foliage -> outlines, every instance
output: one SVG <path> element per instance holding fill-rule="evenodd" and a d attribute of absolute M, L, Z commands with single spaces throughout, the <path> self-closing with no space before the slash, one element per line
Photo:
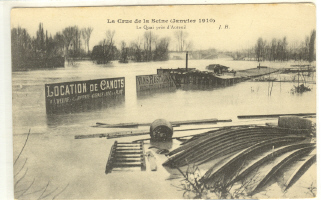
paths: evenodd
<path fill-rule="evenodd" d="M 183 178 L 180 183 L 182 183 L 178 187 L 182 192 L 184 190 L 183 197 L 190 198 L 196 198 L 201 199 L 199 198 L 212 199 L 235 199 L 233 198 L 242 199 L 247 199 L 251 197 L 246 194 L 246 190 L 247 190 L 257 183 L 257 178 L 259 174 L 257 170 L 254 170 L 253 175 L 250 177 L 242 180 L 236 183 L 232 180 L 238 175 L 243 164 L 241 164 L 237 170 L 232 173 L 223 173 L 214 180 L 211 184 L 205 183 L 202 176 L 199 168 L 194 163 L 193 165 L 189 165 L 185 173 L 178 167 L 176 167 L 183 176 Z"/>
<path fill-rule="evenodd" d="M 177 168 L 182 175 L 183 175 L 184 179 L 182 179 L 181 184 L 178 188 L 183 191 L 184 191 L 183 196 L 183 197 L 196 198 L 201 198 L 207 195 L 209 189 L 206 184 L 202 183 L 200 179 L 201 179 L 202 176 L 201 176 L 199 168 L 195 165 L 189 165 L 185 173 L 181 171 L 181 170 L 178 166 Z"/>
<path fill-rule="evenodd" d="M 38 29 L 34 37 L 30 36 L 26 29 L 19 27 L 11 29 L 11 39 L 12 61 L 12 66 L 14 71 L 18 70 L 34 68 L 60 67 L 64 66 L 64 56 L 69 61 L 82 57 L 86 56 L 86 46 L 89 53 L 89 41 L 91 33 L 93 30 L 91 27 L 82 29 L 80 29 L 76 26 L 70 26 L 65 28 L 60 32 L 55 33 L 54 37 L 45 30 L 42 23 L 39 23 Z"/>
<path fill-rule="evenodd" d="M 279 38 L 281 39 L 273 38 L 270 42 L 261 37 L 257 39 L 257 41 L 254 47 L 240 51 L 237 51 L 230 54 L 234 60 L 242 60 L 244 59 L 260 61 L 286 61 L 290 60 L 303 61 L 307 61 L 312 62 L 316 60 L 315 45 L 316 35 L 316 31 L 312 29 L 310 36 L 306 36 L 305 40 L 301 41 L 301 43 L 295 42 L 288 44 L 287 37 Z"/>
<path fill-rule="evenodd" d="M 169 59 L 168 53 L 168 49 L 170 41 L 169 37 L 160 38 L 152 32 L 148 31 L 149 32 L 145 32 L 143 36 L 143 40 L 142 41 L 140 37 L 133 41 L 130 46 L 125 48 L 128 59 L 137 62 L 161 61 L 164 61 Z"/>
<path fill-rule="evenodd" d="M 93 51 L 90 58 L 98 64 L 105 64 L 118 57 L 118 51 L 115 45 L 113 40 L 115 33 L 115 31 L 113 31 L 109 30 L 105 32 L 106 38 L 99 42 L 99 45 L 94 46 Z"/>

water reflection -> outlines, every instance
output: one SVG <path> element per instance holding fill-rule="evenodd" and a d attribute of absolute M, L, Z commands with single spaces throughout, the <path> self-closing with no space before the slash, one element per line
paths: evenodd
<path fill-rule="evenodd" d="M 64 104 L 59 104 L 55 106 L 53 106 L 47 107 L 47 125 L 60 125 L 65 123 L 65 118 L 70 118 L 69 114 L 83 113 L 88 112 L 96 112 L 100 110 L 104 110 L 108 108 L 114 108 L 124 104 L 125 100 L 125 96 L 116 96 L 114 97 L 109 97 L 90 99 L 85 99 L 78 101 L 69 102 Z"/>
<path fill-rule="evenodd" d="M 184 90 L 182 91 L 186 91 L 203 90 L 203 91 L 210 90 L 208 91 L 212 90 L 221 89 L 229 87 L 234 86 L 234 84 L 228 85 L 227 86 L 219 85 L 215 86 L 213 85 L 193 84 L 183 84 L 180 89 Z"/>
<path fill-rule="evenodd" d="M 176 92 L 176 88 L 160 88 L 162 89 L 151 90 L 145 91 L 141 91 L 137 92 L 137 98 L 140 99 L 145 99 L 149 98 L 158 94 L 170 93 L 174 93 Z"/>
<path fill-rule="evenodd" d="M 148 148 L 155 148 L 161 150 L 165 149 L 168 150 L 172 149 L 173 144 L 173 140 L 160 141 L 150 140 L 150 145 L 152 146 Z"/>

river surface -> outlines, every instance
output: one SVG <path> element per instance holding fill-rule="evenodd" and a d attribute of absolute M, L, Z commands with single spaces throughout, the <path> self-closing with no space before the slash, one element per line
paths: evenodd
<path fill-rule="evenodd" d="M 105 65 L 97 65 L 89 61 L 81 61 L 65 68 L 16 72 L 12 74 L 14 160 L 18 155 L 25 142 L 29 128 L 31 133 L 23 152 L 14 167 L 15 173 L 23 169 L 15 178 L 16 183 L 28 167 L 26 174 L 16 186 L 16 198 L 38 198 L 42 192 L 37 191 L 49 184 L 43 196 L 49 198 L 59 194 L 59 198 L 73 199 L 80 198 L 182 198 L 182 192 L 167 182 L 159 182 L 166 178 L 166 171 L 161 168 L 157 174 L 153 175 L 155 179 L 150 179 L 151 174 L 140 172 L 118 175 L 104 175 L 104 169 L 112 141 L 98 138 L 93 139 L 75 140 L 74 135 L 104 133 L 118 129 L 109 130 L 90 127 L 97 122 L 114 123 L 139 122 L 151 122 L 160 117 L 172 121 L 215 118 L 222 119 L 231 119 L 237 122 L 237 115 L 262 114 L 297 113 L 316 113 L 316 84 L 309 84 L 312 91 L 301 94 L 295 94 L 291 93 L 294 83 L 266 82 L 244 82 L 223 88 L 201 89 L 178 89 L 174 91 L 136 95 L 136 75 L 156 74 L 157 68 L 172 68 L 185 67 L 185 60 L 174 60 L 163 62 L 136 63 L 122 64 L 115 62 Z M 125 100 L 100 109 L 90 110 L 68 114 L 47 115 L 45 108 L 45 84 L 108 78 L 125 77 Z M 188 66 L 204 71 L 206 66 L 210 64 L 221 64 L 237 70 L 256 68 L 258 62 L 248 61 L 234 61 L 230 59 L 217 59 L 215 60 L 190 60 Z M 261 66 L 266 66 L 279 68 L 288 67 L 293 63 L 261 63 Z M 29 186 L 35 178 L 35 181 L 27 192 L 22 195 L 18 192 Z M 157 185 L 160 189 L 154 189 L 153 184 Z M 142 178 L 137 181 L 137 175 Z M 119 181 L 120 176 L 123 180 Z"/>

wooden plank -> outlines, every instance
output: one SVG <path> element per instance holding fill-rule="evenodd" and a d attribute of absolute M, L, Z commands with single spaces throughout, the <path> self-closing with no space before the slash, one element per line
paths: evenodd
<path fill-rule="evenodd" d="M 120 142 L 117 144 L 119 147 L 119 143 L 121 145 L 138 145 L 131 142 Z"/>
<path fill-rule="evenodd" d="M 139 159 L 133 159 L 121 158 L 117 158 L 116 157 L 115 162 L 119 163 L 122 162 L 140 162 L 141 161 L 140 158 L 141 160 L 140 156 Z"/>
<path fill-rule="evenodd" d="M 132 155 L 117 155 L 117 158 L 122 159 L 122 158 L 126 159 L 131 158 L 137 158 L 142 159 L 140 158 L 144 155 L 134 155 L 130 154 Z"/>
<path fill-rule="evenodd" d="M 198 124 L 210 123 L 225 122 L 229 122 L 233 121 L 231 119 L 227 119 L 219 120 L 215 118 L 211 119 L 192 120 L 178 121 L 174 121 L 170 122 L 172 125 L 173 126 L 187 125 Z M 97 122 L 95 127 L 106 128 L 131 128 L 141 126 L 149 126 L 152 124 L 150 123 L 125 123 L 113 124 L 109 124 L 105 123 Z"/>
<path fill-rule="evenodd" d="M 121 148 L 131 148 L 129 147 L 134 148 L 139 148 L 140 147 L 139 144 L 135 144 L 135 143 L 132 145 L 119 145 L 116 147 Z"/>
<path fill-rule="evenodd" d="M 295 113 L 293 114 L 278 114 L 262 115 L 244 115 L 236 116 L 240 119 L 244 119 L 259 118 L 275 118 L 281 116 L 303 116 L 316 115 L 316 113 Z"/>
<path fill-rule="evenodd" d="M 143 131 L 139 130 L 140 131 L 126 131 L 118 132 L 114 132 L 107 134 L 106 135 L 107 139 L 111 139 L 116 138 L 128 136 L 133 136 L 148 135 L 150 134 L 150 132 L 146 130 Z"/>
<path fill-rule="evenodd" d="M 76 134 L 75 139 L 80 139 L 95 138 L 100 138 L 105 137 L 108 135 L 106 134 L 92 134 L 88 135 L 77 135 Z"/>
<path fill-rule="evenodd" d="M 117 146 L 117 149 L 138 149 L 142 148 L 138 145 L 126 145 L 122 146 Z"/>
<path fill-rule="evenodd" d="M 139 126 L 150 126 L 151 123 L 125 123 L 111 124 L 98 122 L 95 124 L 97 125 L 92 127 L 98 127 L 113 128 L 135 128 Z"/>
<path fill-rule="evenodd" d="M 133 150 L 137 151 L 142 150 L 141 146 L 140 148 L 126 148 L 122 149 L 118 148 L 116 150 L 117 152 L 124 151 L 129 151 Z"/>
<path fill-rule="evenodd" d="M 115 153 L 116 155 L 121 154 L 140 154 L 143 152 L 141 151 L 119 151 L 121 152 L 116 151 Z"/>
<path fill-rule="evenodd" d="M 134 164 L 132 163 L 114 163 L 114 168 L 118 168 L 131 167 L 141 167 L 141 163 Z"/>
<path fill-rule="evenodd" d="M 173 125 L 185 125 L 200 124 L 212 123 L 223 122 L 230 122 L 233 120 L 229 119 L 219 120 L 215 118 L 211 119 L 208 119 L 194 120 L 179 121 L 175 121 L 169 122 Z"/>

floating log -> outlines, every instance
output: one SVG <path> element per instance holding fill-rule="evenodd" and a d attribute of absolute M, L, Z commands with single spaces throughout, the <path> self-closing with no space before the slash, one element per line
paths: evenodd
<path fill-rule="evenodd" d="M 278 114 L 262 115 L 244 115 L 236 116 L 240 119 L 244 119 L 259 118 L 276 118 L 282 116 L 303 116 L 316 115 L 316 113 L 295 113 L 293 114 Z"/>
<path fill-rule="evenodd" d="M 316 162 L 316 154 L 315 154 L 311 156 L 299 166 L 291 176 L 286 183 L 286 187 L 284 191 L 288 190 L 306 171 Z"/>
<path fill-rule="evenodd" d="M 108 128 L 135 128 L 139 126 L 150 126 L 150 123 L 127 123 L 111 124 L 97 122 L 95 127 Z"/>
<path fill-rule="evenodd" d="M 232 122 L 232 120 L 230 119 L 225 119 L 221 120 L 214 118 L 213 119 L 209 119 L 195 120 L 178 121 L 169 122 L 173 125 L 184 125 L 201 124 L 213 123 L 226 122 Z"/>
<path fill-rule="evenodd" d="M 288 156 L 276 164 L 265 176 L 254 189 L 250 192 L 247 194 L 251 196 L 256 193 L 269 182 L 269 180 L 277 174 L 277 172 L 278 172 L 290 163 L 297 159 L 297 158 L 307 154 L 311 152 L 315 147 L 316 146 L 311 146 L 313 147 L 306 147 L 296 150 Z"/>
<path fill-rule="evenodd" d="M 80 139 L 95 138 L 99 138 L 106 137 L 108 139 L 124 137 L 133 136 L 148 135 L 149 133 L 149 131 L 147 130 L 142 131 L 140 130 L 136 130 L 134 131 L 121 131 L 108 133 L 100 134 L 81 135 L 77 135 L 76 134 L 75 139 Z"/>
<path fill-rule="evenodd" d="M 76 134 L 75 139 L 80 139 L 95 138 L 99 138 L 106 137 L 106 134 L 91 134 L 89 135 L 77 135 Z"/>
<path fill-rule="evenodd" d="M 214 118 L 212 119 L 208 119 L 194 120 L 178 121 L 174 121 L 170 122 L 172 126 L 188 125 L 197 124 L 217 123 L 220 122 L 232 122 L 232 120 L 230 119 L 225 119 L 221 120 Z M 97 122 L 95 127 L 106 128 L 132 128 L 140 126 L 149 126 L 152 124 L 150 123 L 128 123 L 110 124 Z"/>

